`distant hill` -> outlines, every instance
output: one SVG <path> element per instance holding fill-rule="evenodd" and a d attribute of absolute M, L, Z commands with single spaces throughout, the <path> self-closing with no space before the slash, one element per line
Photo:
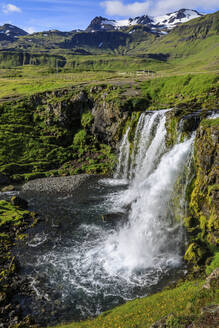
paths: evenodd
<path fill-rule="evenodd" d="M 141 58 L 145 67 L 149 59 L 161 63 L 167 62 L 170 68 L 170 63 L 178 66 L 182 63 L 189 66 L 194 65 L 206 68 L 210 66 L 214 68 L 218 68 L 219 54 L 218 48 L 219 42 L 219 12 L 207 15 L 203 15 L 194 10 L 184 9 L 179 9 L 181 10 L 158 17 L 150 17 L 146 15 L 123 21 L 108 20 L 108 19 L 100 16 L 93 19 L 85 31 L 79 30 L 75 30 L 68 32 L 63 32 L 56 30 L 47 31 L 30 34 L 12 25 L 6 24 L 0 27 L 0 67 L 7 67 L 30 64 L 37 65 L 48 65 L 65 67 L 71 61 L 73 61 L 73 56 L 106 55 L 112 55 L 131 56 Z M 88 60 L 86 65 L 93 67 L 92 61 Z"/>
<path fill-rule="evenodd" d="M 2 26 L 0 26 L 0 41 L 4 41 L 5 40 L 13 42 L 14 41 L 21 36 L 24 36 L 28 34 L 27 32 L 13 25 L 9 24 L 5 24 Z"/>

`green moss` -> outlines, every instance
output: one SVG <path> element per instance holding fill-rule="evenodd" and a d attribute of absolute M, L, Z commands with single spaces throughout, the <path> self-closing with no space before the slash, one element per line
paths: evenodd
<path fill-rule="evenodd" d="M 178 132 L 178 119 L 174 116 L 171 115 L 167 120 L 166 123 L 166 129 L 167 133 L 166 138 L 166 143 L 167 147 L 172 147 L 176 144 Z"/>
<path fill-rule="evenodd" d="M 202 246 L 200 242 L 199 243 L 199 244 L 192 242 L 194 243 L 190 244 L 185 253 L 184 259 L 188 262 L 194 265 L 196 265 L 203 264 L 207 257 L 208 253 L 209 253 L 204 244 Z"/>
<path fill-rule="evenodd" d="M 206 274 L 209 275 L 217 268 L 219 268 L 219 252 L 217 251 L 214 256 L 212 261 L 206 268 Z"/>
<path fill-rule="evenodd" d="M 79 132 L 75 134 L 74 138 L 73 143 L 75 146 L 83 146 L 81 145 L 85 144 L 86 140 L 86 131 L 84 130 L 80 130 Z"/>
<path fill-rule="evenodd" d="M 21 224 L 23 224 L 22 223 L 24 219 L 26 217 L 24 216 L 29 214 L 29 211 L 18 209 L 16 208 L 11 204 L 5 201 L 0 201 L 0 226 L 2 226 L 6 224 L 7 223 L 12 223 L 17 226 Z"/>
<path fill-rule="evenodd" d="M 85 127 L 89 126 L 93 119 L 92 113 L 90 111 L 86 113 L 84 113 L 82 114 L 81 119 L 81 124 L 83 128 L 87 128 Z"/>
<path fill-rule="evenodd" d="M 201 125 L 204 127 L 218 127 L 219 125 L 219 118 L 215 118 L 217 119 L 206 119 L 202 120 Z"/>

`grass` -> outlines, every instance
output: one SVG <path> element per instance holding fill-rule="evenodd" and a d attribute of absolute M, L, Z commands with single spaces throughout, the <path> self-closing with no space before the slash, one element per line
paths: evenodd
<path fill-rule="evenodd" d="M 55 73 L 50 73 L 48 67 L 26 66 L 17 68 L 11 69 L 0 70 L 0 89 L 1 93 L 0 98 L 12 97 L 31 95 L 36 93 L 41 92 L 72 86 L 77 84 L 88 83 L 96 81 L 104 81 L 110 78 L 114 78 L 117 74 L 110 72 L 75 72 L 63 73 L 61 72 L 57 74 Z"/>
<path fill-rule="evenodd" d="M 168 108 L 183 103 L 192 104 L 200 108 L 211 107 L 217 103 L 217 92 L 219 78 L 217 74 L 185 74 L 187 75 L 158 78 L 143 81 L 140 80 L 128 83 L 126 79 L 122 81 L 116 79 L 103 82 L 99 82 L 73 88 L 64 93 L 60 91 L 59 96 L 52 93 L 44 94 L 35 99 L 23 98 L 16 102 L 0 104 L 0 172 L 11 175 L 17 181 L 21 178 L 27 179 L 48 174 L 73 174 L 85 172 L 90 173 L 106 173 L 106 169 L 111 172 L 115 161 L 111 156 L 111 151 L 107 150 L 98 143 L 91 131 L 93 120 L 91 110 L 94 105 L 102 105 L 102 98 L 113 111 L 141 111 L 149 109 L 157 109 Z M 14 87 L 18 93 L 19 88 L 28 94 L 34 92 L 30 85 L 26 91 L 21 84 L 30 77 L 33 71 L 32 66 L 21 69 L 22 74 L 15 70 L 13 74 L 24 75 L 24 80 L 20 79 Z M 82 91 L 88 96 L 89 102 L 81 105 L 85 106 L 77 118 L 72 119 L 68 116 L 72 109 L 78 110 L 77 95 Z M 60 125 L 60 108 L 68 117 Z M 34 72 L 35 79 L 46 70 L 41 68 L 38 72 Z M 40 88 L 46 88 L 47 82 L 42 80 Z M 92 92 L 96 85 L 101 84 L 100 90 Z M 7 88 L 14 85 L 13 78 L 7 86 Z M 77 77 L 86 77 L 84 73 L 78 73 Z M 61 79 L 53 82 L 61 85 L 62 81 Z M 89 76 L 98 76 L 93 72 Z M 120 135 L 116 134 L 115 139 Z M 118 133 L 120 128 L 118 123 Z M 92 160 L 91 164 L 88 159 Z"/>
<path fill-rule="evenodd" d="M 7 223 L 11 223 L 16 226 L 16 225 L 20 225 L 23 221 L 25 216 L 29 215 L 30 212 L 25 210 L 15 208 L 11 203 L 4 201 L 0 201 L 0 228 L 6 224 Z M 1 237 L 3 237 L 3 235 L 0 236 Z"/>
<path fill-rule="evenodd" d="M 211 263 L 206 267 L 206 274 L 209 275 L 217 268 L 219 268 L 219 251 L 217 251 L 214 256 Z"/>
<path fill-rule="evenodd" d="M 170 324 L 169 327 L 176 327 L 178 328 L 186 326 L 181 326 L 180 321 L 190 320 L 195 320 L 199 317 L 201 308 L 213 303 L 219 303 L 218 294 L 214 291 L 206 291 L 202 290 L 203 281 L 195 280 L 194 281 L 186 282 L 173 289 L 166 290 L 148 297 L 142 298 L 127 302 L 127 303 L 112 310 L 101 314 L 100 316 L 93 320 L 87 320 L 83 322 L 77 322 L 57 326 L 57 328 L 149 328 L 153 323 L 170 314 L 173 314 L 175 322 L 180 323 L 176 326 Z"/>
<path fill-rule="evenodd" d="M 143 95 L 149 97 L 154 105 L 159 106 L 159 104 L 171 104 L 175 106 L 179 103 L 187 102 L 193 100 L 197 103 L 200 103 L 200 107 L 204 107 L 206 100 L 209 104 L 217 100 L 217 93 L 212 93 L 211 90 L 213 89 L 218 90 L 219 76 L 216 74 L 198 74 L 194 75 L 190 74 L 185 74 L 181 76 L 174 76 L 166 78 L 162 78 L 149 80 L 141 83 L 142 91 Z"/>
<path fill-rule="evenodd" d="M 158 61 L 124 56 L 125 57 L 118 56 L 114 57 L 103 55 L 105 56 L 75 56 L 74 63 L 65 68 L 59 68 L 57 73 L 54 68 L 46 66 L 38 66 L 28 65 L 17 67 L 13 67 L 9 69 L 0 69 L 0 100 L 4 101 L 11 98 L 32 95 L 36 93 L 84 84 L 96 84 L 109 81 L 113 83 L 135 83 L 136 78 L 140 81 L 152 80 L 158 78 L 160 79 L 175 75 L 185 75 L 185 71 L 177 68 L 178 72 L 176 72 L 177 63 L 173 64 L 163 63 Z M 210 76 L 209 67 L 207 72 L 204 68 L 202 75 Z M 193 66 L 193 73 L 198 74 L 198 70 Z M 191 62 L 186 63 L 190 68 L 189 72 L 192 74 L 191 69 Z M 202 83 L 201 80 L 196 82 Z"/>

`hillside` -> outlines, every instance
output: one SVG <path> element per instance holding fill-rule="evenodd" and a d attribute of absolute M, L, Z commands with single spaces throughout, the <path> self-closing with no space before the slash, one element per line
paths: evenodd
<path fill-rule="evenodd" d="M 1 33 L 2 41 L 0 41 L 1 46 L 0 53 L 0 67 L 5 68 L 9 68 L 14 66 L 31 65 L 44 65 L 52 67 L 63 67 L 75 70 L 75 62 L 78 69 L 89 70 L 103 70 L 104 66 L 111 70 L 115 70 L 111 64 L 112 60 L 109 56 L 115 56 L 114 63 L 118 55 L 123 56 L 134 57 L 137 63 L 136 70 L 140 69 L 145 70 L 149 69 L 156 70 L 191 70 L 195 71 L 202 70 L 216 70 L 218 66 L 218 55 L 219 33 L 218 23 L 219 19 L 219 12 L 212 14 L 203 16 L 196 14 L 196 18 L 192 19 L 195 15 L 191 16 L 188 22 L 181 23 L 186 20 L 182 11 L 178 11 L 176 16 L 170 14 L 169 20 L 162 18 L 152 21 L 148 17 L 144 16 L 131 20 L 124 26 L 118 27 L 116 21 L 110 21 L 102 17 L 96 17 L 91 23 L 86 31 L 80 31 L 62 32 L 55 30 L 37 33 L 30 35 L 24 35 L 26 32 L 16 31 L 20 35 L 16 35 Z M 121 63 L 117 66 L 119 70 L 129 70 L 132 66 Z M 85 66 L 81 66 L 81 62 L 87 62 Z M 96 56 L 90 58 L 87 56 Z"/>

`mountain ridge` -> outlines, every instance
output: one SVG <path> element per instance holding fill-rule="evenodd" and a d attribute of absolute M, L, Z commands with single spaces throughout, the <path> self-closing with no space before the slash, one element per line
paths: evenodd
<path fill-rule="evenodd" d="M 90 32 L 94 32 L 104 30 L 123 30 L 128 27 L 136 25 L 141 25 L 146 26 L 157 32 L 161 32 L 165 31 L 170 30 L 179 24 L 187 22 L 192 19 L 203 16 L 204 15 L 195 10 L 191 9 L 184 9 L 184 8 L 177 11 L 161 16 L 156 16 L 154 17 L 147 15 L 138 16 L 134 18 L 130 18 L 126 20 L 119 20 L 117 21 L 113 19 L 109 19 L 101 16 L 96 16 L 91 22 L 87 28 L 86 31 Z"/>
<path fill-rule="evenodd" d="M 24 35 L 9 41 L 7 35 L 3 34 L 4 40 L 0 42 L 0 67 L 6 67 L 29 65 L 48 65 L 52 67 L 72 67 L 75 69 L 84 69 L 95 70 L 99 68 L 103 69 L 115 67 L 113 63 L 117 60 L 120 62 L 119 67 L 125 67 L 122 63 L 122 59 L 117 56 L 126 56 L 135 58 L 139 64 L 137 69 L 152 69 L 159 70 L 160 66 L 169 68 L 179 66 L 186 61 L 188 67 L 198 66 L 204 69 L 211 67 L 217 69 L 219 60 L 218 56 L 219 28 L 219 11 L 213 14 L 204 15 L 184 23 L 179 24 L 167 31 L 153 29 L 147 24 L 131 25 L 125 28 L 117 29 L 109 29 L 102 28 L 94 32 L 78 30 L 74 30 L 70 32 L 61 32 L 57 30 L 53 30 Z M 98 56 L 116 56 L 117 58 L 104 59 L 98 58 Z M 94 23 L 98 25 L 102 21 L 103 17 L 98 17 Z M 180 15 L 179 10 L 175 16 L 176 20 L 178 14 Z M 138 19 L 144 19 L 148 20 L 146 16 Z M 84 58 L 87 56 L 92 56 L 92 58 Z"/>
<path fill-rule="evenodd" d="M 168 13 L 162 16 L 155 16 L 153 17 L 145 14 L 145 15 L 135 17 L 124 20 L 119 20 L 109 19 L 101 16 L 97 16 L 91 21 L 89 25 L 85 30 L 77 29 L 67 32 L 69 31 L 62 32 L 58 30 L 51 30 L 47 31 L 30 33 L 14 25 L 10 24 L 5 24 L 0 27 L 0 38 L 3 34 L 9 39 L 15 39 L 18 37 L 28 35 L 34 35 L 38 33 L 55 32 L 63 33 L 80 32 L 85 32 L 83 31 L 92 32 L 104 30 L 106 31 L 113 30 L 123 30 L 131 26 L 137 25 L 141 25 L 153 28 L 164 29 L 171 29 L 177 25 L 188 21 L 195 18 L 203 16 L 204 15 L 195 10 L 191 9 L 183 9 L 178 10 L 174 12 Z"/>

